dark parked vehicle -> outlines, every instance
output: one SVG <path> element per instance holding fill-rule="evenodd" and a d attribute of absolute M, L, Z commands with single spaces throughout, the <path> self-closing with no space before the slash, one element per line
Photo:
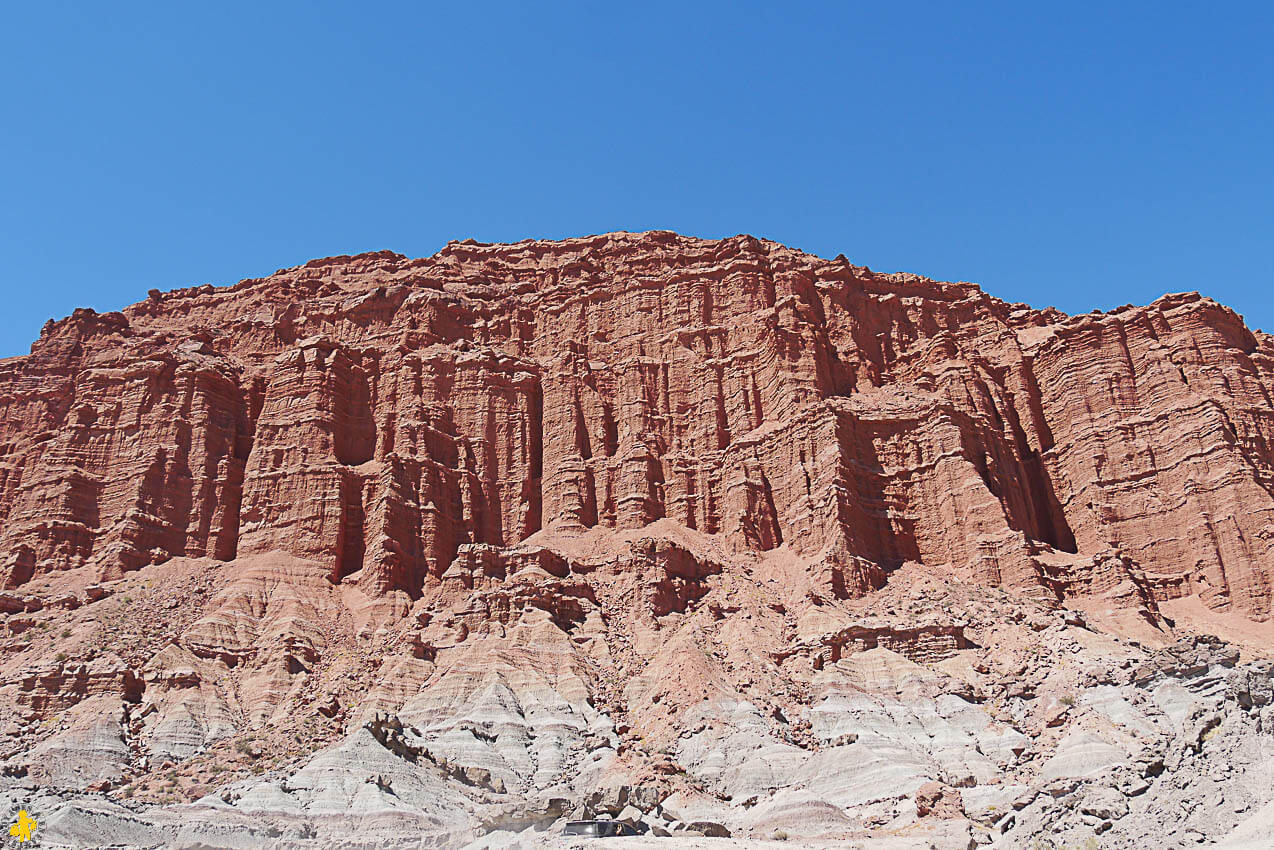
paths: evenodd
<path fill-rule="evenodd" d="M 579 820 L 568 822 L 563 829 L 563 835 L 598 837 L 634 836 L 639 834 L 634 828 L 622 822 L 607 820 Z"/>

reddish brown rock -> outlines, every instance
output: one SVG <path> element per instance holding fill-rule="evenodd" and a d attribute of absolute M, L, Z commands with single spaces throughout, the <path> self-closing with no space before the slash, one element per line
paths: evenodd
<path fill-rule="evenodd" d="M 933 817 L 943 819 L 963 818 L 965 814 L 960 791 L 938 782 L 929 782 L 920 787 L 915 794 L 917 813 L 920 817 Z"/>
<path fill-rule="evenodd" d="M 452 243 L 430 259 L 411 260 L 386 252 L 318 261 L 224 289 L 201 287 L 155 295 L 117 314 L 82 310 L 45 328 L 29 355 L 0 363 L 0 552 L 4 587 L 17 588 L 39 574 L 89 565 L 104 579 L 172 557 L 232 558 L 275 551 L 314 561 L 373 596 L 396 592 L 408 600 L 439 592 L 443 575 L 465 545 L 513 546 L 541 529 L 640 528 L 663 518 L 755 553 L 785 547 L 832 596 L 861 596 L 906 560 L 1044 598 L 1102 597 L 1153 613 L 1157 601 L 1197 593 L 1209 607 L 1269 617 L 1274 544 L 1273 341 L 1250 333 L 1233 312 L 1198 295 L 1169 295 L 1150 306 L 1076 317 L 999 302 L 972 286 L 874 272 L 743 236 L 713 242 L 654 232 L 506 245 Z M 681 590 L 664 590 L 655 606 L 672 604 Z"/>
<path fill-rule="evenodd" d="M 73 795 L 94 786 L 140 810 L 215 792 L 217 842 L 233 808 L 254 831 L 295 801 L 304 808 L 268 828 L 346 842 L 349 824 L 324 819 L 345 810 L 371 842 L 411 835 L 459 847 L 482 822 L 548 823 L 604 794 L 622 809 L 637 787 L 677 822 L 856 840 L 859 825 L 894 830 L 919 810 L 931 835 L 997 822 L 1022 789 L 1068 789 L 1091 769 L 1122 770 L 1141 746 L 1167 747 L 1169 714 L 1201 719 L 1185 731 L 1196 749 L 1212 721 L 1177 701 L 1236 693 L 1216 741 L 1245 742 L 1237 721 L 1268 703 L 1268 665 L 1236 670 L 1240 649 L 1188 634 L 1201 626 L 1259 655 L 1270 647 L 1274 340 L 1247 331 L 1234 313 L 1194 294 L 1077 318 L 998 302 L 973 286 L 874 272 L 747 237 L 708 242 L 665 233 L 616 234 L 559 242 L 457 243 L 422 261 L 385 253 L 326 259 L 233 286 L 157 293 L 117 314 L 82 311 L 47 326 L 29 355 L 0 362 L 0 773 Z M 1051 835 L 1032 795 L 1019 808 L 1018 834 Z M 1229 771 L 1237 759 L 1211 742 L 1204 754 Z M 133 845 L 161 845 L 176 834 L 130 833 Z M 1235 771 L 1225 800 L 1252 783 Z"/>

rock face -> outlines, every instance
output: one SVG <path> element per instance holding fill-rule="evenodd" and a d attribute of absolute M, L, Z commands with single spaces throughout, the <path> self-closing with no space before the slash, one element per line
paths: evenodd
<path fill-rule="evenodd" d="M 1150 306 L 1073 318 L 996 301 L 973 286 L 870 271 L 743 236 L 717 242 L 652 233 L 491 246 L 456 242 L 424 261 L 384 253 L 322 260 L 225 289 L 201 288 L 158 294 L 116 315 L 82 311 L 46 327 L 30 356 L 7 361 L 0 376 L 0 517 L 4 517 L 5 587 L 14 588 L 43 573 L 91 564 L 105 579 L 165 559 L 279 551 L 326 563 L 337 580 L 355 574 L 370 594 L 429 595 L 464 545 L 513 546 L 544 528 L 641 528 L 661 518 L 757 552 L 782 548 L 821 567 L 829 595 L 862 595 L 904 560 L 930 564 L 967 579 L 1059 599 L 1121 590 L 1130 606 L 1196 593 L 1211 607 L 1268 617 L 1274 561 L 1274 419 L 1270 399 L 1274 342 L 1250 333 L 1230 310 L 1195 295 L 1168 296 Z"/>
<path fill-rule="evenodd" d="M 119 842 L 216 844 L 216 832 L 334 846 L 335 824 L 352 815 L 387 842 L 408 828 L 456 845 L 489 828 L 530 829 L 606 800 L 709 796 L 659 827 L 842 836 L 912 819 L 944 836 L 994 805 L 1019 810 L 1012 840 L 1069 823 L 1060 811 L 985 789 L 1049 787 L 1047 800 L 1073 799 L 1074 828 L 1113 837 L 1143 810 L 1110 789 L 1127 765 L 1135 746 L 1167 752 L 1194 729 L 1157 682 L 1196 682 L 1240 656 L 1209 644 L 1163 656 L 1090 630 L 1086 621 L 1154 647 L 1206 626 L 1258 649 L 1274 636 L 1274 338 L 1249 331 L 1232 311 L 1194 293 L 1078 318 L 1000 302 L 974 286 L 873 271 L 744 236 L 714 242 L 654 232 L 496 246 L 460 241 L 423 260 L 385 252 L 320 260 L 230 287 L 158 292 L 117 314 L 82 310 L 46 326 L 29 356 L 0 361 L 0 703 L 7 781 L 66 806 L 64 843 L 83 842 L 84 789 L 109 789 L 93 810 Z M 1201 705 L 1258 713 L 1269 701 L 1268 669 L 1254 667 L 1241 685 L 1176 686 Z M 1238 822 L 1238 811 L 1187 827 L 1215 837 Z M 1256 720 L 1217 727 L 1241 742 L 1269 731 Z M 262 811 L 279 816 L 280 837 L 252 832 Z M 1047 669 L 1073 646 L 1086 672 Z"/>

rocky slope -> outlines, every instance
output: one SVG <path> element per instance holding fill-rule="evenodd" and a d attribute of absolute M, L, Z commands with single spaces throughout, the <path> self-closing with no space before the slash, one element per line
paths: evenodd
<path fill-rule="evenodd" d="M 880 273 L 744 236 L 714 242 L 658 232 L 507 245 L 456 243 L 417 261 L 387 252 L 322 260 L 229 287 L 156 292 L 120 313 L 79 312 L 47 325 L 29 356 L 0 361 L 0 802 L 33 811 L 48 846 L 541 846 L 563 816 L 606 811 L 671 831 L 918 847 L 1039 841 L 1109 847 L 1243 837 L 1267 820 L 1274 779 L 1269 651 L 1274 644 L 1274 338 L 1249 331 L 1232 311 L 1196 294 L 1077 317 L 1002 303 L 972 286 Z"/>

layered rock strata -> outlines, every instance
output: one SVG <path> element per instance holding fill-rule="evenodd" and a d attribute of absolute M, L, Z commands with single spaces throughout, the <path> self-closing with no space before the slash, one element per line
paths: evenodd
<path fill-rule="evenodd" d="M 67 846 L 89 845 L 85 823 L 119 844 L 340 846 L 353 817 L 378 840 L 455 844 L 529 834 L 567 815 L 636 810 L 659 829 L 872 840 L 918 822 L 935 841 L 1022 840 L 1054 830 L 1131 845 L 1154 834 L 1149 800 L 1189 810 L 1166 834 L 1220 836 L 1274 795 L 1267 754 L 1269 669 L 1189 634 L 1217 630 L 1252 654 L 1268 650 L 1274 551 L 1274 340 L 1198 294 L 1076 317 L 999 302 L 972 285 L 874 271 L 743 236 L 713 242 L 658 232 L 500 245 L 459 242 L 418 261 L 387 252 L 320 260 L 261 279 L 159 293 L 116 314 L 82 310 L 46 326 L 30 355 L 0 362 L 0 793 L 7 802 L 38 798 L 59 814 L 41 821 Z M 1154 758 L 1194 776 L 1231 758 L 1217 782 L 1249 808 L 1222 812 L 1161 781 Z"/>
<path fill-rule="evenodd" d="M 354 575 L 371 594 L 429 595 L 464 544 L 509 546 L 550 528 L 641 528 L 661 517 L 757 552 L 779 548 L 826 567 L 829 594 L 861 595 L 904 560 L 930 564 L 980 582 L 1062 599 L 1125 588 L 1129 605 L 1198 593 L 1211 607 L 1268 617 L 1274 521 L 1270 338 L 1249 332 L 1233 312 L 1198 295 L 1167 296 L 1151 306 L 1076 317 L 999 302 L 972 286 L 880 273 L 747 237 L 708 242 L 659 232 L 508 245 L 452 243 L 433 257 L 414 261 L 388 252 L 324 260 L 224 289 L 205 287 L 158 294 L 117 314 L 81 312 L 45 328 L 31 355 L 4 362 L 0 381 L 0 492 L 6 588 L 44 573 L 91 564 L 106 578 L 164 559 L 280 551 L 327 564 L 335 581 Z"/>

